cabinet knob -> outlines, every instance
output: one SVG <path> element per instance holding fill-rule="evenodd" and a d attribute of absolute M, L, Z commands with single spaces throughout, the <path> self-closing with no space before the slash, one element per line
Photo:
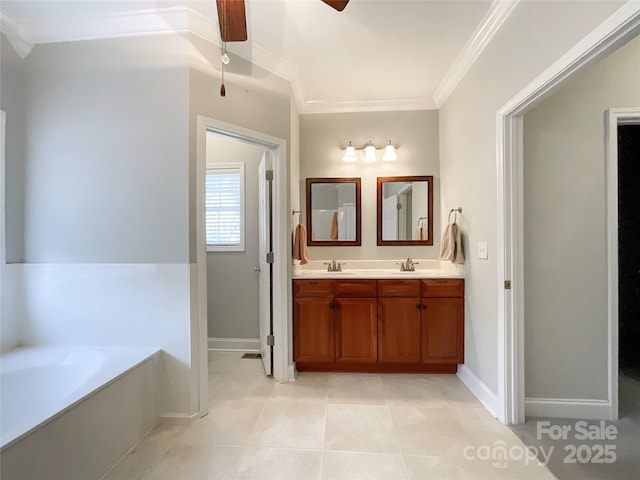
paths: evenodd
<path fill-rule="evenodd" d="M 419 309 L 421 309 L 421 305 L 420 304 L 416 304 L 416 308 Z"/>

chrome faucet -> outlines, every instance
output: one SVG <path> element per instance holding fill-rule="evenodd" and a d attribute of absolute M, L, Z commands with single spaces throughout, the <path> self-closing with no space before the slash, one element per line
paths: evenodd
<path fill-rule="evenodd" d="M 410 258 L 406 258 L 408 259 L 404 262 L 400 263 L 400 271 L 411 271 L 411 272 L 415 271 L 415 265 L 419 264 L 419 262 L 415 262 Z"/>
<path fill-rule="evenodd" d="M 326 263 L 328 262 L 324 262 L 325 265 L 328 265 L 327 272 L 341 272 L 342 270 L 341 265 L 342 267 L 343 263 L 336 262 L 336 258 L 332 259 L 332 262 Z"/>

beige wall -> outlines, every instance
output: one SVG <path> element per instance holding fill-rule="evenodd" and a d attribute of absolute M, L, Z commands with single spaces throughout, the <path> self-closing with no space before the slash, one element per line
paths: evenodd
<path fill-rule="evenodd" d="M 2 97 L 7 99 L 13 119 L 23 118 L 11 141 L 23 141 L 22 149 L 12 150 L 9 194 L 12 213 L 22 215 L 22 220 L 11 217 L 12 260 L 25 261 L 10 266 L 9 286 L 3 283 L 3 295 L 10 291 L 15 321 L 20 322 L 20 344 L 34 345 L 154 346 L 163 349 L 164 372 L 159 377 L 157 404 L 160 412 L 191 414 L 198 386 L 189 384 L 189 374 L 198 371 L 189 347 L 194 336 L 189 324 L 188 225 L 189 216 L 188 111 L 188 44 L 184 35 L 161 35 L 37 45 L 25 60 L 12 59 L 22 71 L 21 83 L 7 80 L 16 72 L 4 69 L 7 51 L 2 50 Z M 24 241 L 12 232 L 24 225 Z"/>
<path fill-rule="evenodd" d="M 640 107 L 640 36 L 603 60 L 582 72 L 541 104 L 524 116 L 524 202 L 525 314 L 525 364 L 526 372 L 525 393 L 527 397 L 607 399 L 607 291 L 606 164 L 604 154 L 605 110 L 616 107 Z"/>
<path fill-rule="evenodd" d="M 461 224 L 466 237 L 465 242 L 466 251 L 470 253 L 465 264 L 466 289 L 465 348 L 465 366 L 494 393 L 498 394 L 498 368 L 499 352 L 497 291 L 499 278 L 496 257 L 497 227 L 496 166 L 496 114 L 498 110 L 553 63 L 621 6 L 624 2 L 595 2 L 519 2 L 510 16 L 441 108 L 440 112 L 441 206 L 442 212 L 459 205 L 464 208 Z M 478 259 L 476 253 L 478 241 L 488 241 L 489 260 Z"/>
<path fill-rule="evenodd" d="M 361 177 L 362 245 L 358 247 L 309 247 L 309 253 L 312 260 L 332 259 L 399 259 L 408 257 L 421 258 L 437 258 L 439 254 L 440 234 L 439 199 L 440 185 L 438 133 L 438 111 L 434 110 L 354 113 L 319 114 L 301 115 L 300 177 L 300 204 L 303 218 L 306 222 L 306 197 L 305 180 L 311 177 Z M 402 175 L 434 175 L 434 246 L 409 247 L 405 246 L 377 246 L 376 225 L 376 178 L 380 176 L 397 176 Z M 398 148 L 398 160 L 394 162 L 383 162 L 379 160 L 372 164 L 342 162 L 343 149 L 350 141 L 359 149 L 369 141 L 382 148 L 390 139 Z"/>
<path fill-rule="evenodd" d="M 194 35 L 189 35 L 189 99 L 190 145 L 189 150 L 190 174 L 190 262 L 194 263 L 196 258 L 195 173 L 197 126 L 197 116 L 201 115 L 238 126 L 283 139 L 287 142 L 287 148 L 291 141 L 291 126 L 292 116 L 290 104 L 290 86 L 288 82 L 254 65 L 245 64 L 237 57 L 232 57 L 231 64 L 240 64 L 243 73 L 225 73 L 226 97 L 221 97 L 219 93 L 221 76 L 219 68 L 220 49 L 208 41 Z M 287 171 L 290 154 L 287 150 Z"/>
<path fill-rule="evenodd" d="M 5 229 L 0 234 L 5 236 L 3 244 L 5 249 L 7 263 L 19 262 L 24 260 L 24 193 L 25 173 L 24 150 L 25 114 L 24 110 L 25 94 L 24 88 L 25 78 L 23 63 L 14 51 L 4 35 L 0 33 L 0 109 L 6 112 L 6 120 L 4 136 L 5 142 L 5 175 L 1 180 L 5 185 Z M 16 294 L 10 281 L 5 267 L 1 265 L 3 278 L 0 293 L 0 353 L 19 345 L 21 324 L 19 316 L 10 308 L 11 300 Z"/>
<path fill-rule="evenodd" d="M 25 196 L 24 187 L 25 165 L 24 158 L 25 136 L 25 110 L 24 106 L 26 97 L 24 63 L 14 51 L 4 35 L 0 33 L 0 86 L 0 108 L 6 112 L 5 162 L 6 174 L 5 181 L 6 219 L 6 262 L 11 263 L 24 261 L 24 208 Z"/>
<path fill-rule="evenodd" d="M 185 38 L 178 36 L 149 37 L 73 42 L 38 45 L 25 60 L 19 60 L 25 77 L 23 85 L 3 85 L 3 94 L 11 95 L 15 88 L 25 96 L 20 111 L 25 121 L 24 158 L 18 159 L 27 173 L 21 183 L 19 168 L 11 172 L 11 187 L 7 192 L 10 207 L 11 259 L 32 263 L 166 263 L 187 261 L 187 244 L 188 169 L 185 163 L 188 131 L 188 75 Z M 21 222 L 15 215 L 14 201 L 20 202 L 21 194 L 25 200 L 20 212 L 24 226 L 24 245 L 17 245 Z M 12 157 L 11 166 L 19 165 Z"/>

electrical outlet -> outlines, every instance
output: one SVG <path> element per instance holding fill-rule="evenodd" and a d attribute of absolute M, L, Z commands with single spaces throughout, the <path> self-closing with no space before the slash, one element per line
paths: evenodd
<path fill-rule="evenodd" d="M 478 257 L 481 259 L 488 259 L 488 246 L 487 242 L 478 242 Z"/>

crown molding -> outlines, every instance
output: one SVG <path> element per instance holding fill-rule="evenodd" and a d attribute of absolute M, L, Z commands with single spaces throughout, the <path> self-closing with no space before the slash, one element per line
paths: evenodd
<path fill-rule="evenodd" d="M 300 114 L 338 113 L 385 111 L 431 110 L 437 108 L 431 98 L 425 97 L 417 97 L 415 98 L 406 98 L 375 100 L 347 101 L 304 101 L 298 104 Z"/>
<path fill-rule="evenodd" d="M 439 109 L 475 62 L 482 52 L 510 15 L 520 0 L 494 0 L 487 13 L 451 67 L 434 93 L 433 97 L 435 104 Z"/>
<path fill-rule="evenodd" d="M 0 11 L 0 31 L 5 34 L 17 55 L 22 59 L 26 58 L 33 48 L 34 43 L 23 23 L 7 14 Z"/>
<path fill-rule="evenodd" d="M 33 38 L 34 43 L 39 44 L 88 40 L 159 34 L 184 33 L 189 29 L 190 10 L 185 7 L 172 7 L 170 8 L 139 10 L 139 11 L 108 14 L 91 15 L 45 20 L 24 20 L 24 26 Z"/>
<path fill-rule="evenodd" d="M 45 20 L 26 20 L 22 23 L 0 11 L 1 28 L 20 57 L 25 58 L 36 44 L 117 38 L 135 36 L 191 33 L 219 46 L 218 24 L 216 20 L 205 16 L 186 6 L 171 7 L 110 14 L 93 15 Z M 290 82 L 293 95 L 300 114 L 379 111 L 395 111 L 439 108 L 453 90 L 509 15 L 519 0 L 494 0 L 482 23 L 476 30 L 434 94 L 433 98 L 425 97 L 376 100 L 338 101 L 307 100 L 299 80 L 298 67 L 255 43 L 251 44 L 251 58 L 235 53 L 248 61 Z"/>

